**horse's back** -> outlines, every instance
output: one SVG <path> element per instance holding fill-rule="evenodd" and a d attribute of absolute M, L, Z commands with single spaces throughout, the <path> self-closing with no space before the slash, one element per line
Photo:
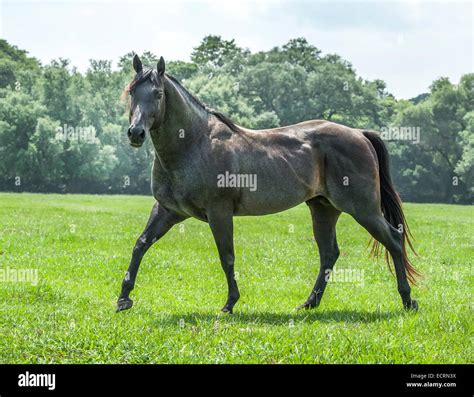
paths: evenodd
<path fill-rule="evenodd" d="M 298 124 L 266 130 L 243 130 L 253 144 L 249 150 L 243 149 L 247 154 L 240 153 L 246 164 L 245 172 L 256 166 L 262 186 L 268 184 L 261 192 L 262 198 L 268 190 L 279 189 L 279 195 L 272 191 L 272 196 L 291 198 L 287 203 L 292 205 L 298 201 L 304 201 L 316 196 L 323 196 L 338 203 L 341 197 L 356 196 L 360 190 L 378 191 L 378 165 L 376 156 L 370 143 L 361 130 L 324 120 L 310 120 Z M 244 194 L 244 201 L 252 202 L 259 194 Z M 280 179 L 284 183 L 277 183 Z"/>
<path fill-rule="evenodd" d="M 291 125 L 268 129 L 254 130 L 242 128 L 242 135 L 250 137 L 254 140 L 268 145 L 286 143 L 294 143 L 299 141 L 317 145 L 319 141 L 325 140 L 356 141 L 364 142 L 366 140 L 361 130 L 330 121 L 325 120 L 315 119 Z"/>

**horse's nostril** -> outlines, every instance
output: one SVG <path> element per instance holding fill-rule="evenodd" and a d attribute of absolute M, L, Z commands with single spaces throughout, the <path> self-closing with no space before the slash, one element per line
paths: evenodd
<path fill-rule="evenodd" d="M 141 127 L 133 126 L 128 129 L 127 133 L 128 137 L 131 141 L 136 143 L 141 141 L 142 143 L 145 139 L 145 129 Z"/>

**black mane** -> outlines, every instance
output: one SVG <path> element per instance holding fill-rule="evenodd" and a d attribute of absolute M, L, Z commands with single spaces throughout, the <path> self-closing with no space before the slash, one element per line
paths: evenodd
<path fill-rule="evenodd" d="M 156 79 L 156 77 L 153 72 L 154 70 L 150 68 L 151 69 L 146 69 L 139 72 L 129 84 L 128 86 L 128 90 L 129 92 L 133 91 L 136 87 L 138 85 L 144 81 L 149 79 L 149 78 L 153 76 L 152 81 Z"/>
<path fill-rule="evenodd" d="M 176 78 L 166 73 L 166 76 L 179 87 L 184 94 L 193 102 L 200 107 L 210 114 L 215 116 L 222 122 L 229 127 L 232 131 L 237 132 L 241 132 L 241 129 L 227 116 L 222 113 L 210 108 L 192 94 L 184 87 L 182 85 Z"/>
<path fill-rule="evenodd" d="M 166 77 L 176 84 L 183 94 L 195 104 L 204 110 L 209 114 L 211 114 L 215 116 L 233 131 L 237 133 L 242 131 L 230 118 L 222 113 L 210 108 L 202 102 L 192 94 L 174 77 L 166 73 Z M 132 91 L 137 85 L 146 80 L 151 78 L 153 82 L 157 78 L 155 73 L 153 73 L 155 69 L 150 68 L 144 70 L 136 75 L 133 81 L 128 85 L 128 91 Z"/>

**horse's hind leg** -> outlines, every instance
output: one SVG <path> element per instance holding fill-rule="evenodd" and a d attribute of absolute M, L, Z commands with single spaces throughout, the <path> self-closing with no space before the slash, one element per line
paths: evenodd
<path fill-rule="evenodd" d="M 411 289 L 407 280 L 405 265 L 405 260 L 403 252 L 403 235 L 385 219 L 379 210 L 376 214 L 371 216 L 366 214 L 362 215 L 353 214 L 353 216 L 359 224 L 361 224 L 369 233 L 387 249 L 392 257 L 394 265 L 397 280 L 398 290 L 405 308 L 415 310 L 419 309 L 416 301 L 411 299 Z"/>
<path fill-rule="evenodd" d="M 187 218 L 168 210 L 156 203 L 155 204 L 150 215 L 148 222 L 144 230 L 136 242 L 130 263 L 124 279 L 122 283 L 121 293 L 117 303 L 117 312 L 131 308 L 134 302 L 129 297 L 130 292 L 134 287 L 136 276 L 142 259 L 147 250 L 170 230 L 172 226 Z"/>
<path fill-rule="evenodd" d="M 318 246 L 320 257 L 320 270 L 315 284 L 306 302 L 299 307 L 299 309 L 304 308 L 308 309 L 318 306 L 322 298 L 331 271 L 339 255 L 339 250 L 336 237 L 336 224 L 341 212 L 324 198 L 314 198 L 306 202 L 311 211 L 314 237 Z"/>

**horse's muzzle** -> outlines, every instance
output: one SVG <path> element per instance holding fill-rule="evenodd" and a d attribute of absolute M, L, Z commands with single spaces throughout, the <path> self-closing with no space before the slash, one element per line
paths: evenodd
<path fill-rule="evenodd" d="M 128 129 L 127 134 L 130 141 L 131 146 L 136 147 L 141 147 L 144 141 L 146 136 L 145 131 L 145 129 L 141 127 L 133 126 Z"/>

